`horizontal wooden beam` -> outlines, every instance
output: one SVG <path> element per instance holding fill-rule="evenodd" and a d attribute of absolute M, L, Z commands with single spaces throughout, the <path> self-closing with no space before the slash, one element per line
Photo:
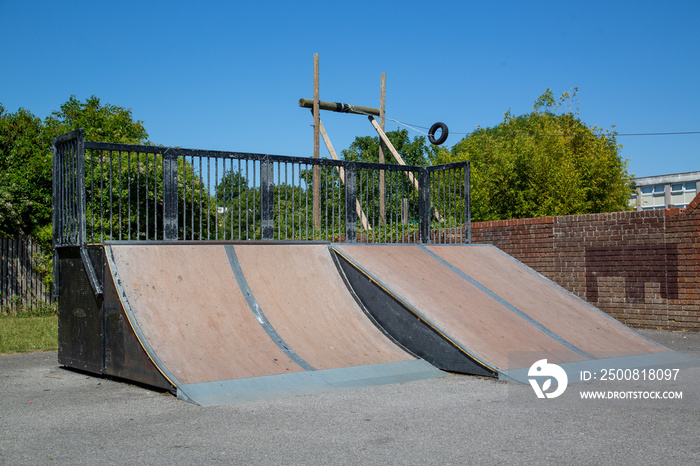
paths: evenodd
<path fill-rule="evenodd" d="M 322 110 L 333 111 L 343 113 L 348 113 L 379 116 L 380 114 L 380 109 L 374 108 L 364 107 L 335 102 L 319 101 L 319 108 Z M 306 108 L 313 108 L 313 99 L 303 98 L 299 100 L 299 107 Z"/>

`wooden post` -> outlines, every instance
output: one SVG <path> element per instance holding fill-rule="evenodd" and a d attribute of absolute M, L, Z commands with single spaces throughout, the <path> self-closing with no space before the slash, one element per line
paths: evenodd
<path fill-rule="evenodd" d="M 325 130 L 323 123 L 319 120 L 319 127 L 321 135 L 328 150 L 331 156 L 335 160 L 339 160 L 339 159 Z M 361 220 L 361 225 L 365 231 L 370 231 L 371 227 L 368 222 L 368 220 L 362 209 L 359 199 L 356 199 L 356 211 Z M 345 178 L 344 169 L 341 167 L 336 167 L 340 177 L 342 183 L 345 184 Z"/>
<path fill-rule="evenodd" d="M 320 136 L 319 81 L 319 55 L 317 52 L 314 56 L 314 100 L 313 104 L 314 122 L 314 158 L 320 159 Z M 320 231 L 320 166 L 314 164 L 313 173 L 313 184 L 314 188 L 313 197 L 313 212 L 314 226 L 316 231 Z"/>
<path fill-rule="evenodd" d="M 407 198 L 402 198 L 401 209 L 401 222 L 406 225 L 409 224 L 409 199 Z"/>
<path fill-rule="evenodd" d="M 384 170 L 380 170 L 379 175 L 379 212 L 380 222 L 382 225 L 386 224 L 386 211 L 385 188 L 385 174 Z M 386 77 L 386 73 L 381 73 L 380 94 L 380 128 L 385 132 L 385 99 Z M 379 163 L 385 163 L 384 146 L 384 141 L 380 138 L 379 145 Z"/>
<path fill-rule="evenodd" d="M 395 148 L 379 125 L 373 117 L 369 116 L 368 118 L 371 123 L 379 135 L 381 140 L 385 143 L 390 152 L 396 160 L 400 165 L 407 165 L 403 159 Z M 416 190 L 419 190 L 419 186 L 418 181 L 411 172 L 407 172 L 408 177 L 413 184 Z"/>

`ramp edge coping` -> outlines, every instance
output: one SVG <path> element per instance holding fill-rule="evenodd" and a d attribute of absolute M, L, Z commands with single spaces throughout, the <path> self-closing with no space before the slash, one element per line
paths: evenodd
<path fill-rule="evenodd" d="M 535 327 L 559 343 L 571 350 L 590 360 L 596 359 L 594 356 L 577 347 L 564 339 L 542 324 L 519 309 L 503 298 L 444 259 L 422 245 L 417 246 L 430 256 L 442 264 L 477 288 Z"/>
<path fill-rule="evenodd" d="M 253 293 L 246 279 L 233 245 L 225 245 L 224 248 L 230 265 L 241 292 L 258 322 L 270 338 L 289 358 L 306 371 L 315 371 L 316 369 L 309 364 L 290 347 L 276 330 L 265 315 Z"/>
<path fill-rule="evenodd" d="M 106 244 L 104 246 L 108 265 L 117 290 L 118 295 L 126 315 L 128 324 L 130 325 L 139 343 L 146 354 L 159 372 L 176 388 L 182 384 L 177 379 L 165 366 L 159 358 L 154 350 L 148 342 L 134 315 L 124 290 L 121 283 L 111 247 L 110 245 Z"/>
<path fill-rule="evenodd" d="M 446 332 L 441 329 L 434 323 L 419 311 L 400 298 L 397 294 L 391 291 L 388 287 L 353 260 L 349 256 L 337 248 L 341 245 L 339 244 L 331 246 L 332 250 L 344 259 L 355 268 L 363 275 L 400 304 L 417 318 L 460 351 L 477 364 L 494 373 L 500 373 L 500 370 L 484 362 L 465 347 L 456 342 L 456 339 L 452 337 Z"/>

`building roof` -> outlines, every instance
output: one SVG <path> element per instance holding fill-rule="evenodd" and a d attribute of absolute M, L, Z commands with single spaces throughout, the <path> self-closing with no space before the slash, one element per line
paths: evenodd
<path fill-rule="evenodd" d="M 672 174 L 634 178 L 633 181 L 636 186 L 643 186 L 661 184 L 687 182 L 700 180 L 700 171 L 696 171 L 690 172 Z"/>

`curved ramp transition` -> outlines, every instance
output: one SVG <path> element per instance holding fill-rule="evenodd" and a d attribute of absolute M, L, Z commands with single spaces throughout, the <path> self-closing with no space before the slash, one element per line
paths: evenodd
<path fill-rule="evenodd" d="M 534 362 L 543 359 L 561 365 L 567 372 L 570 381 L 579 380 L 581 370 L 595 370 L 604 367 L 654 367 L 677 362 L 680 355 L 651 341 L 491 245 L 358 245 L 338 244 L 333 246 L 346 276 L 360 299 L 380 325 L 413 353 L 444 370 L 513 379 L 527 383 L 527 371 Z"/>
<path fill-rule="evenodd" d="M 658 367 L 678 363 L 681 356 L 649 340 L 490 245 L 376 245 L 301 243 L 204 243 L 111 242 L 87 247 L 87 256 L 76 248 L 59 249 L 59 363 L 78 369 L 123 378 L 170 390 L 203 406 L 438 377 L 446 371 L 510 379 L 527 383 L 529 366 L 542 358 L 564 367 L 570 381 L 578 381 L 581 370 L 596 371 L 604 367 L 627 368 Z M 93 270 L 105 293 L 100 297 L 93 295 L 88 270 Z"/>
<path fill-rule="evenodd" d="M 110 271 L 115 281 L 125 313 L 140 342 L 159 372 L 175 386 L 179 397 L 204 405 L 222 404 L 283 395 L 313 393 L 334 389 L 400 382 L 445 375 L 429 364 L 412 356 L 381 332 L 370 320 L 348 290 L 337 269 L 327 245 L 191 244 L 107 244 L 105 248 Z"/>

